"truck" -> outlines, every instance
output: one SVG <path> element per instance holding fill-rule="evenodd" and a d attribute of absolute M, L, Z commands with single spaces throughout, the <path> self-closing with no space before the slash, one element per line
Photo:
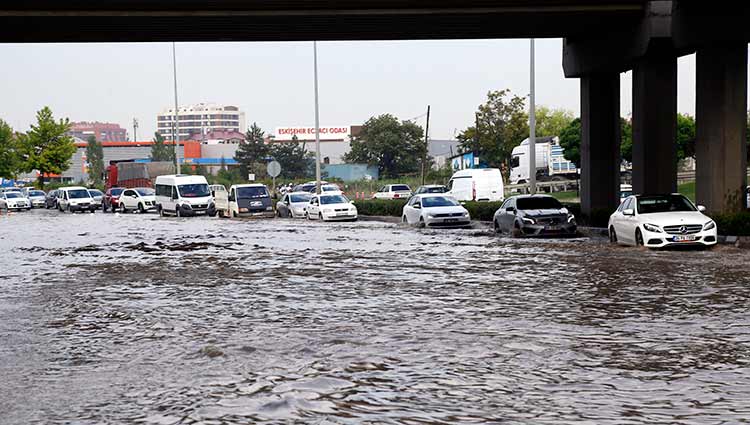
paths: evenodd
<path fill-rule="evenodd" d="M 536 155 L 535 159 L 536 165 L 537 182 L 550 181 L 575 180 L 579 178 L 579 171 L 575 164 L 565 159 L 562 146 L 560 146 L 558 137 L 542 137 L 536 138 L 535 147 Z M 518 146 L 513 149 L 511 155 L 510 184 L 523 184 L 528 182 L 530 177 L 528 156 L 529 152 L 529 139 L 527 138 Z"/>
<path fill-rule="evenodd" d="M 119 187 L 126 188 L 147 187 L 152 188 L 156 177 L 160 175 L 165 175 L 174 174 L 174 164 L 169 161 L 139 162 L 132 160 L 124 161 L 110 161 L 110 165 L 106 167 L 106 188 Z"/>

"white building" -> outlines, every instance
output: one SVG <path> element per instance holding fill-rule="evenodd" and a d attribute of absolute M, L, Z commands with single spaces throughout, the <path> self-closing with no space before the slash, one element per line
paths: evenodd
<path fill-rule="evenodd" d="M 204 134 L 215 131 L 234 131 L 242 133 L 246 133 L 245 113 L 236 106 L 207 103 L 198 103 L 200 104 L 179 106 L 179 140 L 201 140 Z M 167 140 L 173 140 L 174 107 L 163 109 L 157 116 L 157 131 Z"/>
<path fill-rule="evenodd" d="M 321 162 L 325 164 L 339 164 L 343 163 L 343 156 L 350 151 L 350 147 L 351 137 L 359 134 L 362 126 L 349 126 L 341 125 L 339 126 L 322 126 L 319 128 L 320 134 Z M 292 126 L 288 127 L 276 127 L 274 135 L 270 137 L 270 143 L 294 140 L 295 135 L 300 144 L 304 141 L 306 150 L 310 152 L 315 152 L 315 127 L 305 126 Z"/>

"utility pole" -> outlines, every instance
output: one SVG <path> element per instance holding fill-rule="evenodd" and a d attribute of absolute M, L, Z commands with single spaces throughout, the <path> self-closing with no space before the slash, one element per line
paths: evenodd
<path fill-rule="evenodd" d="M 425 139 L 425 143 L 424 150 L 422 155 L 421 174 L 421 184 L 424 185 L 425 183 L 425 170 L 427 153 L 429 148 L 429 139 L 428 141 L 429 133 L 430 107 L 429 104 L 427 108 L 426 122 Z"/>
<path fill-rule="evenodd" d="M 133 131 L 134 129 L 133 136 L 133 140 L 134 142 L 138 141 L 137 136 L 137 129 L 139 125 L 138 120 L 139 119 L 135 118 L 133 120 Z"/>
<path fill-rule="evenodd" d="M 530 129 L 529 144 L 529 184 L 530 192 L 533 196 L 536 192 L 536 161 L 535 138 L 535 127 L 536 123 L 535 110 L 535 41 L 532 37 L 530 41 L 530 100 L 529 125 Z"/>
<path fill-rule="evenodd" d="M 173 42 L 173 66 L 174 88 L 174 98 L 175 102 L 174 117 L 174 139 L 173 137 L 175 155 L 176 169 L 176 174 L 181 174 L 180 154 L 179 147 L 179 121 L 177 85 L 176 58 L 176 51 L 175 42 Z"/>
<path fill-rule="evenodd" d="M 319 107 L 318 84 L 317 48 L 317 42 L 313 41 L 314 53 L 314 89 L 315 111 L 315 130 L 316 152 L 316 194 L 321 194 L 321 180 L 320 151 L 319 118 Z"/>

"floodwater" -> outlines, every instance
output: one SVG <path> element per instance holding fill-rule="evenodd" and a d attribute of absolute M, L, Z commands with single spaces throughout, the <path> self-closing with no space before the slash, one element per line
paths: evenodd
<path fill-rule="evenodd" d="M 443 424 L 492 423 L 515 424 L 733 424 L 750 422 L 750 252 L 722 246 L 710 251 L 655 252 L 607 245 L 603 240 L 576 239 L 559 241 L 502 239 L 482 230 L 421 230 L 379 222 L 332 224 L 285 220 L 228 220 L 204 218 L 160 218 L 155 215 L 67 214 L 41 210 L 0 217 L 0 424 L 88 424 L 111 423 L 161 424 L 300 423 L 323 424 Z"/>

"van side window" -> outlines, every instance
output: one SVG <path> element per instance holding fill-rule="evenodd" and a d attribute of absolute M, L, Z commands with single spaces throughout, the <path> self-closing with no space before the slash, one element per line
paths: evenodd
<path fill-rule="evenodd" d="M 451 191 L 453 187 L 454 180 L 451 179 L 448 183 L 447 187 L 449 192 L 450 191 Z"/>
<path fill-rule="evenodd" d="M 171 189 L 171 196 L 173 199 L 177 199 L 178 197 L 177 190 L 175 186 L 172 186 Z"/>

